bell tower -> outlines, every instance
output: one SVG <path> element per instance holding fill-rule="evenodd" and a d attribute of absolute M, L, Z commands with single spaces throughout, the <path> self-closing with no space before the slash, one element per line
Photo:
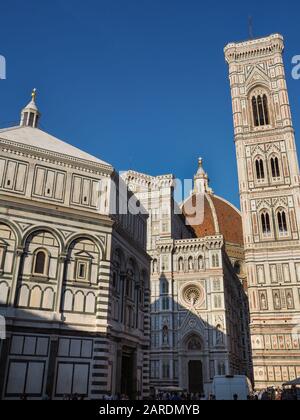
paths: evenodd
<path fill-rule="evenodd" d="M 300 376 L 300 182 L 298 161 L 283 61 L 284 41 L 281 35 L 275 34 L 264 38 L 228 44 L 225 49 L 225 56 L 228 64 L 233 110 L 234 130 L 238 169 L 240 194 L 243 223 L 251 318 L 251 333 L 255 381 L 257 388 L 264 388 L 271 385 L 279 385 Z"/>

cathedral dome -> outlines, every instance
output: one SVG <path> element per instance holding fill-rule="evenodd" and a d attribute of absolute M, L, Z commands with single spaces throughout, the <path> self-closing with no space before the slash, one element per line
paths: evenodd
<path fill-rule="evenodd" d="M 224 236 L 225 242 L 243 246 L 243 236 L 242 219 L 239 210 L 225 200 L 211 193 L 205 193 L 204 198 L 204 217 L 201 224 L 192 224 L 192 227 L 197 237 L 203 237 L 221 234 Z M 190 209 L 195 208 L 197 195 L 193 194 L 184 204 L 184 213 L 190 215 Z"/>

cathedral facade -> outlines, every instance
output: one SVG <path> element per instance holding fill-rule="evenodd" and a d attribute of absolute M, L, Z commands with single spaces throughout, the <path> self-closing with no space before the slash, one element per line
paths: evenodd
<path fill-rule="evenodd" d="M 150 364 L 150 385 L 152 391 L 173 389 L 186 390 L 192 394 L 210 394 L 213 378 L 217 375 L 230 375 L 241 374 L 252 378 L 248 301 L 243 285 L 245 281 L 243 241 L 241 216 L 238 210 L 224 200 L 214 195 L 208 183 L 208 177 L 204 170 L 200 158 L 198 171 L 195 177 L 193 192 L 179 209 L 174 197 L 174 177 L 170 175 L 155 177 L 131 171 L 124 174 L 125 181 L 149 213 L 147 249 L 152 259 L 151 280 L 151 341 Z"/>
<path fill-rule="evenodd" d="M 132 398 L 147 398 L 149 391 L 149 277 L 150 261 L 146 251 L 147 215 L 110 213 L 112 184 L 118 185 L 118 178 L 111 165 L 81 151 L 39 129 L 38 124 L 40 116 L 34 98 L 23 111 L 20 126 L 0 130 L 0 314 L 6 319 L 6 340 L 0 340 L 0 399 L 15 399 L 23 395 L 35 399 L 45 398 L 62 399 L 66 395 L 78 394 L 90 399 L 100 399 L 105 394 L 125 394 Z"/>
<path fill-rule="evenodd" d="M 300 377 L 300 345 L 299 341 L 300 313 L 300 179 L 294 132 L 289 101 L 283 59 L 284 44 L 282 35 L 275 34 L 265 38 L 230 44 L 225 48 L 225 54 L 228 65 L 233 107 L 235 142 L 236 146 L 244 237 L 245 261 L 246 266 L 251 317 L 251 330 L 255 384 L 259 388 L 275 385 L 280 386 L 285 382 Z"/>

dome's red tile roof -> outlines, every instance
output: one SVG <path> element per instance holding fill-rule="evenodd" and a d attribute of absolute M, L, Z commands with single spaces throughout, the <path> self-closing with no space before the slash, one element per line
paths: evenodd
<path fill-rule="evenodd" d="M 203 223 L 192 226 L 197 237 L 202 237 L 214 235 L 221 233 L 223 235 L 226 242 L 236 244 L 243 245 L 243 235 L 242 220 L 240 212 L 235 207 L 219 197 L 215 196 L 212 194 L 205 194 L 204 213 L 204 218 Z M 190 215 L 191 204 L 195 208 L 196 196 L 194 195 L 184 203 L 184 213 Z M 219 233 L 218 231 L 218 225 L 219 227 Z"/>

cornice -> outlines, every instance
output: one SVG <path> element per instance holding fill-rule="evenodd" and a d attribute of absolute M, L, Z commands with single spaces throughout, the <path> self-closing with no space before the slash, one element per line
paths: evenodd
<path fill-rule="evenodd" d="M 125 173 L 124 173 L 122 177 L 127 184 L 134 182 L 141 186 L 149 188 L 150 186 L 152 188 L 170 187 L 174 186 L 174 182 L 175 178 L 174 175 L 170 174 L 158 176 L 156 177 L 140 173 L 130 170 Z"/>
<path fill-rule="evenodd" d="M 255 188 L 253 190 L 249 190 L 245 193 L 241 193 L 242 198 L 247 198 L 250 200 L 268 199 L 283 198 L 288 198 L 292 196 L 294 196 L 293 191 L 299 189 L 299 186 L 283 185 L 285 186 L 280 186 L 280 190 L 277 190 L 279 189 L 275 187 L 271 189 L 269 188 L 271 187 L 265 187 L 265 189 L 261 189 Z"/>
<path fill-rule="evenodd" d="M 282 141 L 284 140 L 283 136 L 287 134 L 290 134 L 295 135 L 295 132 L 293 127 L 291 126 L 287 126 L 289 127 L 281 128 L 276 128 L 265 130 L 255 131 L 251 131 L 244 133 L 239 134 L 241 133 L 235 135 L 235 142 L 243 141 L 243 142 L 247 141 L 249 144 L 254 143 L 259 139 L 264 139 L 260 142 L 265 144 L 265 137 L 270 139 L 268 141 L 272 142 L 277 141 Z"/>
<path fill-rule="evenodd" d="M 29 159 L 32 159 L 52 164 L 58 166 L 73 169 L 79 170 L 84 172 L 107 177 L 111 175 L 113 171 L 112 167 L 107 165 L 82 159 L 42 149 L 33 146 L 25 145 L 8 140 L 0 138 L 0 150 L 3 152 L 12 154 Z"/>
<path fill-rule="evenodd" d="M 93 226 L 102 224 L 109 227 L 114 226 L 114 221 L 109 216 L 101 214 L 95 211 L 89 211 L 85 209 L 80 210 L 69 206 L 58 205 L 55 203 L 42 203 L 24 198 L 23 197 L 7 196 L 0 192 L 0 197 L 1 207 L 4 208 L 14 209 L 18 211 L 33 213 L 36 215 L 40 215 L 58 217 L 61 219 L 67 218 L 68 220 L 79 221 L 83 223 L 89 223 Z"/>
<path fill-rule="evenodd" d="M 202 238 L 187 239 L 179 240 L 175 240 L 174 245 L 176 250 L 177 249 L 181 247 L 193 247 L 196 245 L 205 246 L 211 249 L 220 248 L 224 245 L 224 239 L 223 235 L 216 235 L 214 236 L 209 236 Z"/>
<path fill-rule="evenodd" d="M 267 37 L 249 40 L 243 42 L 233 43 L 228 44 L 224 49 L 226 60 L 229 64 L 244 61 L 256 61 L 258 57 L 266 57 L 273 56 L 277 53 L 283 54 L 284 46 L 284 40 L 282 35 L 278 34 L 274 34 Z"/>
<path fill-rule="evenodd" d="M 274 240 L 270 242 L 259 243 L 255 243 L 247 245 L 245 245 L 245 258 L 248 263 L 251 258 L 249 254 L 253 257 L 257 252 L 261 256 L 261 252 L 265 252 L 268 256 L 269 262 L 271 256 L 267 253 L 271 251 L 274 252 L 290 252 L 295 249 L 295 250 L 299 251 L 300 241 L 298 240 L 293 240 L 290 239 L 286 240 L 278 240 L 274 242 Z"/>

